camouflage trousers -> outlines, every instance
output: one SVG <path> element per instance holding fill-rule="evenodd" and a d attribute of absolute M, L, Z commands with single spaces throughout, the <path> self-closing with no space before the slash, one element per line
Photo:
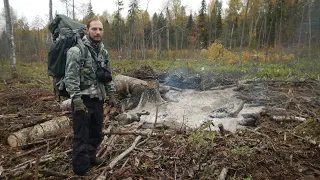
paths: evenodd
<path fill-rule="evenodd" d="M 97 98 L 92 98 L 92 99 L 88 96 L 83 96 L 82 98 L 84 103 L 88 110 L 87 112 L 81 111 L 74 111 L 73 104 L 72 105 L 72 109 L 73 129 L 74 133 L 73 144 L 72 163 L 73 167 L 73 171 L 78 175 L 83 175 L 92 168 L 92 162 L 95 161 L 97 149 L 101 142 L 103 137 L 102 133 L 103 121 L 104 116 L 103 113 L 103 101 L 101 101 Z"/>

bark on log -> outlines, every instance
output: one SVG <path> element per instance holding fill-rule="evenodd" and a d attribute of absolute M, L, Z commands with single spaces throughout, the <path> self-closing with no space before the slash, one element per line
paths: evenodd
<path fill-rule="evenodd" d="M 8 144 L 12 147 L 22 146 L 34 141 L 38 139 L 45 138 L 56 135 L 62 129 L 66 128 L 70 126 L 70 122 L 69 118 L 65 116 L 60 116 L 62 117 L 57 117 L 52 119 L 52 120 L 39 124 L 35 125 L 35 126 L 22 129 L 10 135 L 7 139 Z"/>
<path fill-rule="evenodd" d="M 136 106 L 139 104 L 139 106 L 143 106 L 147 102 L 164 102 L 164 101 L 160 95 L 160 92 L 164 92 L 164 93 L 170 90 L 181 91 L 183 90 L 169 86 L 159 85 L 158 82 L 154 81 L 146 81 L 131 77 L 122 75 L 117 75 L 119 76 L 116 76 L 114 81 L 117 93 L 120 94 L 120 93 L 131 94 L 133 104 Z"/>
<path fill-rule="evenodd" d="M 148 86 L 148 82 L 146 81 L 135 78 L 134 78 L 127 76 L 121 75 L 117 75 L 114 80 L 114 82 L 116 89 L 117 93 L 126 93 L 130 94 L 137 93 L 142 90 L 146 87 Z"/>

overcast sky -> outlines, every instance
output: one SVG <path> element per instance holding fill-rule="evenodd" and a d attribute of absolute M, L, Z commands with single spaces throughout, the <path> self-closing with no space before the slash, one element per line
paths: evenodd
<path fill-rule="evenodd" d="M 19 17 L 25 16 L 30 24 L 33 22 L 37 15 L 47 23 L 48 18 L 49 6 L 49 0 L 9 0 L 9 3 Z M 94 12 L 100 14 L 106 10 L 111 14 L 116 10 L 116 0 L 91 0 Z M 148 4 L 148 11 L 151 16 L 155 12 L 160 12 L 166 4 L 167 0 L 140 0 L 140 9 L 146 10 Z M 181 0 L 182 4 L 187 7 L 187 13 L 189 14 L 190 11 L 194 12 L 199 10 L 201 5 L 201 0 Z M 61 13 L 65 13 L 65 5 L 60 2 L 60 0 L 53 0 L 53 14 L 56 12 Z M 126 16 L 128 9 L 129 0 L 123 0 L 124 4 L 124 9 L 121 15 Z M 89 0 L 75 0 L 75 4 L 79 6 L 83 3 L 89 2 Z M 227 0 L 222 0 L 224 9 L 226 6 Z M 0 7 L 2 13 L 3 10 L 3 2 L 0 2 Z M 210 0 L 206 0 L 208 4 Z"/>

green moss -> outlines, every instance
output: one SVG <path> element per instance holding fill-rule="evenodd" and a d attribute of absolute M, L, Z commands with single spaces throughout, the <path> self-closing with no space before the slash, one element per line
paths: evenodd
<path fill-rule="evenodd" d="M 250 152 L 250 148 L 247 146 L 242 146 L 244 147 L 239 147 L 232 149 L 231 150 L 231 154 L 236 155 L 248 155 Z"/>

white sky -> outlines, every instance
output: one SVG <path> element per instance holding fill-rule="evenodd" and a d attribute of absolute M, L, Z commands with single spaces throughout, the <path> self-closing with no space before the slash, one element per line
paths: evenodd
<path fill-rule="evenodd" d="M 37 15 L 45 22 L 49 21 L 48 20 L 49 4 L 49 0 L 9 0 L 9 4 L 14 10 L 18 16 L 18 18 L 25 16 L 30 24 L 33 22 Z M 97 14 L 102 14 L 103 11 L 107 10 L 111 15 L 116 9 L 116 0 L 91 0 L 94 12 Z M 167 0 L 146 0 L 140 0 L 140 9 L 145 10 L 147 9 L 147 5 L 149 1 L 148 10 L 151 17 L 154 12 L 160 12 L 165 6 Z M 181 0 L 182 4 L 187 7 L 187 15 L 190 11 L 194 12 L 198 12 L 200 8 L 201 4 L 201 0 Z M 56 12 L 61 13 L 65 13 L 65 6 L 58 0 L 53 0 L 53 15 Z M 124 5 L 124 9 L 122 11 L 122 15 L 125 16 L 127 15 L 129 0 L 123 0 Z M 90 0 L 75 0 L 75 4 L 88 3 Z M 3 4 L 0 0 L 0 11 L 3 12 Z M 225 8 L 228 0 L 223 0 L 223 8 Z M 210 0 L 206 0 L 208 4 Z"/>

